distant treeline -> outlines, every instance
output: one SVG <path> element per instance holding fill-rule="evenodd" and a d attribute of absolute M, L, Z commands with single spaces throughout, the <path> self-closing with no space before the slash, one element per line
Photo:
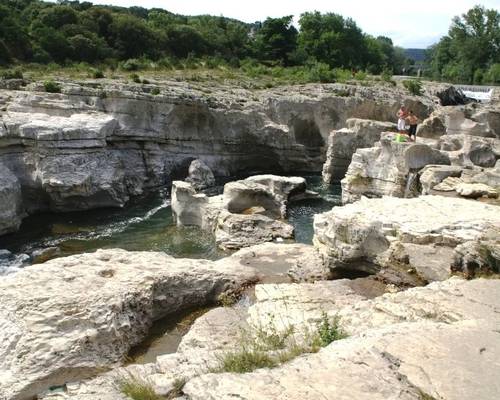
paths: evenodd
<path fill-rule="evenodd" d="M 487 83 L 500 84 L 500 13 L 494 9 L 486 9 L 480 6 L 475 6 L 462 16 L 454 18 L 448 32 L 438 43 L 430 48 L 427 53 L 427 61 L 429 69 L 429 75 L 437 79 L 460 83 L 472 83 L 476 84 Z"/>
<path fill-rule="evenodd" d="M 273 18 L 251 24 L 228 18 L 204 15 L 200 16 L 184 16 L 174 14 L 162 9 L 128 8 L 94 5 L 90 2 L 62 1 L 51 3 L 38 0 L 2 0 L 0 7 L 0 63 L 6 65 L 18 63 L 50 63 L 67 64 L 76 62 L 99 63 L 111 65 L 131 59 L 147 59 L 152 60 L 196 58 L 210 58 L 212 62 L 219 60 L 237 68 L 243 60 L 253 60 L 268 66 L 299 66 L 320 63 L 332 68 L 342 68 L 365 71 L 378 74 L 384 70 L 400 73 L 410 61 L 406 57 L 403 49 L 394 46 L 390 38 L 381 36 L 374 37 L 362 32 L 353 20 L 333 13 L 308 12 L 301 15 L 299 21 L 300 33 L 292 23 L 293 16 Z"/>

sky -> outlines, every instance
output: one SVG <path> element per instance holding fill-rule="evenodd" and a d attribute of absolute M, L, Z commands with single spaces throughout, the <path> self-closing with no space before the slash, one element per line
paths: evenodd
<path fill-rule="evenodd" d="M 139 6 L 147 8 L 162 8 L 175 13 L 187 15 L 207 14 L 234 18 L 247 22 L 263 21 L 266 17 L 279 17 L 287 15 L 294 15 L 296 22 L 301 13 L 308 11 L 334 12 L 354 19 L 360 28 L 365 32 L 375 36 L 382 35 L 390 37 L 396 45 L 407 48 L 425 48 L 434 43 L 447 33 L 451 20 L 454 16 L 462 14 L 475 5 L 480 4 L 488 8 L 500 9 L 500 0 L 390 0 L 252 0 L 248 1 L 228 0 L 88 0 L 96 4 L 109 4 L 123 6 Z"/>

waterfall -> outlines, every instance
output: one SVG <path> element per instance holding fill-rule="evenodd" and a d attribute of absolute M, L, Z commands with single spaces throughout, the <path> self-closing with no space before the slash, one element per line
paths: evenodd
<path fill-rule="evenodd" d="M 416 185 L 418 181 L 417 176 L 418 178 L 418 171 L 411 171 L 411 169 L 408 175 L 407 180 L 403 198 L 407 198 L 412 197 L 414 196 L 410 196 L 412 192 L 412 190 L 416 188 Z"/>

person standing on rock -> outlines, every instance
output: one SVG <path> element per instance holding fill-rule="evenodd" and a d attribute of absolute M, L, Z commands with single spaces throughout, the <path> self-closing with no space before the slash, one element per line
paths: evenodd
<path fill-rule="evenodd" d="M 397 127 L 398 131 L 400 134 L 402 133 L 406 134 L 406 129 L 405 131 L 406 123 L 406 118 L 408 117 L 408 113 L 405 107 L 406 106 L 401 106 L 401 107 L 397 113 L 398 120 Z"/>
<path fill-rule="evenodd" d="M 410 110 L 406 119 L 408 122 L 409 126 L 409 130 L 408 132 L 410 140 L 416 141 L 416 134 L 417 126 L 419 121 L 418 117 L 414 114 L 412 110 Z M 413 140 L 412 138 L 413 135 Z"/>

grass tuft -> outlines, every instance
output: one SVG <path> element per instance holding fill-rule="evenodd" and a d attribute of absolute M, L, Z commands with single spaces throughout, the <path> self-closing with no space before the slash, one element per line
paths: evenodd
<path fill-rule="evenodd" d="M 151 384 L 132 375 L 122 377 L 117 380 L 116 385 L 120 392 L 134 400 L 164 400 L 164 398 L 157 394 Z"/>
<path fill-rule="evenodd" d="M 324 312 L 320 321 L 312 332 L 306 329 L 297 337 L 297 328 L 292 325 L 286 326 L 284 330 L 280 331 L 276 328 L 272 319 L 268 327 L 258 327 L 251 331 L 242 331 L 241 349 L 221 354 L 219 358 L 220 364 L 218 368 L 211 371 L 215 373 L 227 372 L 238 373 L 246 373 L 261 368 L 272 368 L 282 363 L 287 362 L 305 353 L 314 353 L 333 342 L 348 337 L 347 333 L 340 327 L 340 321 L 338 317 L 331 319 Z"/>
<path fill-rule="evenodd" d="M 279 364 L 278 362 L 265 352 L 254 348 L 243 347 L 242 349 L 235 352 L 229 352 L 224 354 L 221 358 L 221 363 L 220 367 L 216 372 L 246 373 L 261 368 L 272 368 Z"/>

